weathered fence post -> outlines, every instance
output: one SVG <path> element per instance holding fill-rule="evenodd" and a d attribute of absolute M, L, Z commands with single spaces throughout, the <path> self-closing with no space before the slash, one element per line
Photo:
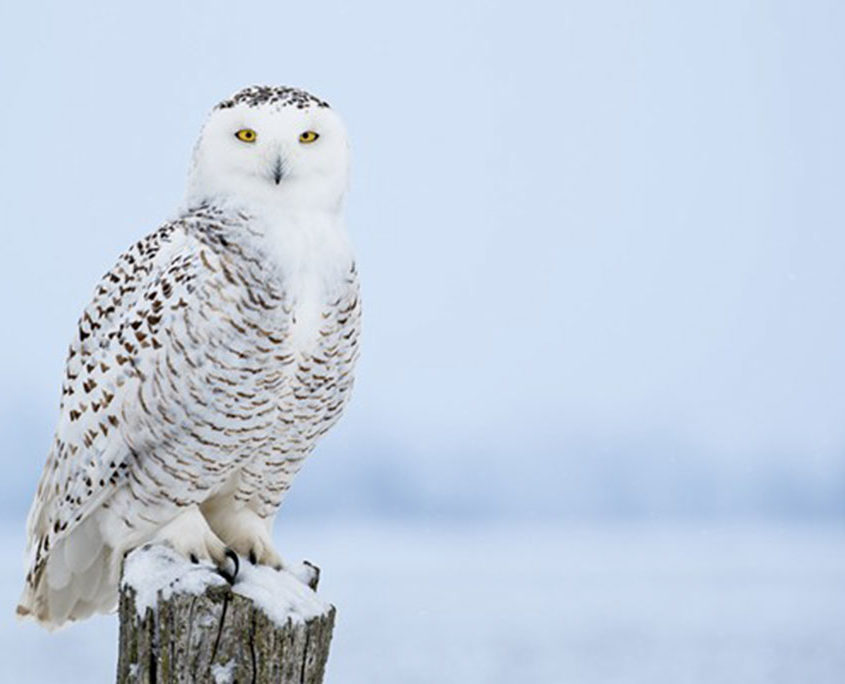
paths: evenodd
<path fill-rule="evenodd" d="M 260 566 L 255 567 L 242 560 L 238 576 L 233 586 L 208 565 L 190 563 L 168 547 L 148 546 L 132 551 L 125 560 L 120 592 L 120 638 L 117 684 L 140 682 L 154 684 L 209 682 L 216 684 L 271 683 L 296 683 L 319 684 L 323 679 L 335 617 L 335 607 L 320 600 L 312 589 L 291 573 Z"/>

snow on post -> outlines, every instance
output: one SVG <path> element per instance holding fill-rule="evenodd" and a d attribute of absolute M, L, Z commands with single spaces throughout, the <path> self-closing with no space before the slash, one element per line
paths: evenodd
<path fill-rule="evenodd" d="M 237 682 L 319 684 L 323 679 L 335 617 L 335 607 L 320 600 L 314 591 L 299 577 L 286 570 L 277 571 L 265 566 L 254 566 L 242 560 L 233 586 L 209 565 L 192 563 L 168 547 L 147 545 L 130 553 L 125 560 L 120 590 L 120 639 L 117 679 L 118 684 L 140 683 L 211 682 L 215 684 L 233 684 Z M 316 572 L 310 577 L 316 586 Z"/>

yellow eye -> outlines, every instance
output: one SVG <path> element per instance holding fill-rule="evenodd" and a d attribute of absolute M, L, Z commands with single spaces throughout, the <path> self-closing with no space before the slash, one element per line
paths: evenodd
<path fill-rule="evenodd" d="M 299 137 L 299 142 L 306 144 L 312 143 L 319 138 L 319 134 L 313 131 L 308 130 L 302 133 Z"/>
<path fill-rule="evenodd" d="M 235 135 L 238 139 L 244 142 L 251 143 L 255 141 L 257 137 L 257 133 L 252 129 L 248 128 L 244 128 L 237 131 Z"/>

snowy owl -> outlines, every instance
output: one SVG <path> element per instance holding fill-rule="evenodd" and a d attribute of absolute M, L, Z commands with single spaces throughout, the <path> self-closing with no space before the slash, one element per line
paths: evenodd
<path fill-rule="evenodd" d="M 348 179 L 348 144 L 343 122 L 326 102 L 295 88 L 253 86 L 214 106 L 194 149 L 183 212 L 129 248 L 97 286 L 69 348 L 56 433 L 29 515 L 26 583 L 17 612 L 51 628 L 115 607 L 122 558 L 130 550 L 149 541 L 168 544 L 193 561 L 210 561 L 232 576 L 237 572 L 237 556 L 278 568 L 284 563 L 272 544 L 273 519 L 296 473 L 321 436 L 336 422 L 350 395 L 358 349 L 360 310 L 357 274 L 343 215 Z"/>

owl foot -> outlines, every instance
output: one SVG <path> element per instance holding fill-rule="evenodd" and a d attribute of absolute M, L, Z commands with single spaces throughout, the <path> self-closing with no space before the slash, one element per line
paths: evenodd
<path fill-rule="evenodd" d="M 266 565 L 280 571 L 286 564 L 273 547 L 270 532 L 271 520 L 262 518 L 250 509 L 245 507 L 235 510 L 224 508 L 213 508 L 205 511 L 205 517 L 212 529 L 231 549 L 254 565 Z"/>
<path fill-rule="evenodd" d="M 207 562 L 216 566 L 220 574 L 232 584 L 238 574 L 239 564 L 237 556 L 233 550 L 227 547 L 211 529 L 197 506 L 188 506 L 181 514 L 159 529 L 151 540 L 152 542 L 167 545 L 195 563 Z"/>
<path fill-rule="evenodd" d="M 278 571 L 281 570 L 286 566 L 278 554 L 272 548 L 259 541 L 257 545 L 252 547 L 246 555 L 252 565 L 266 565 L 271 567 Z"/>
<path fill-rule="evenodd" d="M 241 554 L 247 558 L 252 565 L 266 565 L 278 570 L 282 569 L 287 566 L 275 550 L 269 538 L 264 539 L 260 537 L 245 537 L 234 541 L 233 547 L 239 550 Z"/>

